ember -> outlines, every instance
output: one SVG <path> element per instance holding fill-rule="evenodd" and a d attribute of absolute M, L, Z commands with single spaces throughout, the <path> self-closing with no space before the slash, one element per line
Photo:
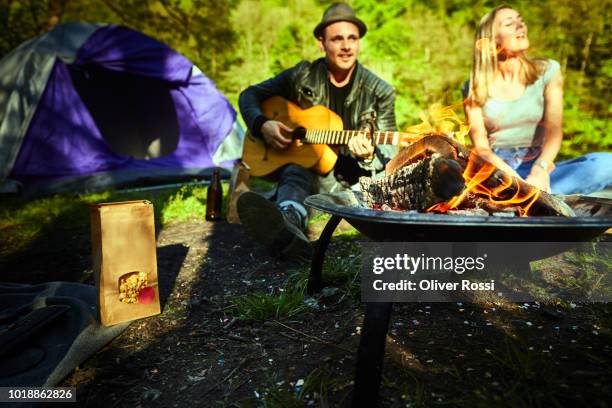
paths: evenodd
<path fill-rule="evenodd" d="M 513 178 L 502 172 L 501 182 L 491 189 L 486 184 L 496 171 L 496 167 L 489 163 L 477 160 L 477 153 L 471 152 L 463 177 L 465 181 L 465 188 L 461 193 L 447 202 L 435 204 L 429 208 L 427 212 L 445 213 L 451 210 L 460 209 L 475 208 L 469 205 L 470 201 L 475 202 L 479 197 L 489 200 L 479 205 L 476 203 L 475 207 L 483 209 L 490 213 L 503 212 L 507 208 L 515 209 L 518 216 L 528 216 L 530 209 L 540 194 L 540 190 L 534 187 L 521 190 L 521 185 L 517 183 L 517 188 L 513 188 Z M 497 207 L 497 211 L 491 210 Z"/>

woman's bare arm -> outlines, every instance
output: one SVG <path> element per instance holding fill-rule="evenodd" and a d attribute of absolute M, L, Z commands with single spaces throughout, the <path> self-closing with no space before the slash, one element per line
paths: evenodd
<path fill-rule="evenodd" d="M 544 93 L 544 116 L 541 125 L 544 129 L 544 141 L 542 147 L 542 152 L 533 167 L 526 181 L 536 186 L 545 191 L 548 191 L 550 186 L 549 171 L 537 163 L 552 164 L 557 155 L 562 143 L 563 99 L 563 77 L 559 70 L 553 77 L 546 87 Z"/>
<path fill-rule="evenodd" d="M 466 102 L 464 105 L 466 115 L 470 128 L 470 136 L 476 153 L 484 159 L 498 168 L 512 176 L 520 178 L 516 171 L 507 164 L 498 156 L 492 151 L 488 140 L 488 136 L 483 117 L 482 107 Z"/>

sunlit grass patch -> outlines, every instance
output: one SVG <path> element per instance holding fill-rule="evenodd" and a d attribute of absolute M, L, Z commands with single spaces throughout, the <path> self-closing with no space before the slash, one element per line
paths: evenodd
<path fill-rule="evenodd" d="M 206 200 L 207 186 L 201 186 L 196 187 L 190 186 L 183 186 L 166 200 L 163 205 L 161 213 L 161 218 L 163 223 L 176 222 L 184 221 L 195 218 L 204 218 L 206 210 Z"/>
<path fill-rule="evenodd" d="M 586 264 L 591 264 L 595 266 L 601 266 L 602 269 L 612 269 L 612 254 L 608 246 L 605 245 L 599 246 L 595 242 L 588 251 L 574 251 L 565 253 L 564 256 L 565 260 L 579 266 Z"/>
<path fill-rule="evenodd" d="M 338 238 L 344 240 L 350 240 L 361 237 L 363 235 L 357 230 L 352 226 L 348 228 L 334 232 L 334 238 Z"/>
<path fill-rule="evenodd" d="M 612 269 L 612 252 L 609 245 L 593 243 L 584 247 L 565 252 L 560 255 L 532 263 L 533 270 L 545 276 L 546 280 L 551 282 L 562 297 L 570 299 L 594 301 L 608 300 L 612 298 L 612 278 L 608 272 Z"/>
<path fill-rule="evenodd" d="M 276 182 L 264 179 L 265 178 L 255 177 L 251 177 L 249 180 L 249 188 L 254 191 L 262 192 L 271 190 L 276 187 Z"/>
<path fill-rule="evenodd" d="M 161 219 L 163 224 L 174 222 L 182 222 L 197 219 L 204 219 L 206 211 L 206 197 L 209 186 L 201 185 L 187 185 L 182 187 L 168 198 L 163 204 L 161 212 Z M 222 183 L 224 202 L 222 209 L 223 217 L 227 212 L 227 198 L 229 186 L 227 183 Z"/>
<path fill-rule="evenodd" d="M 47 228 L 70 230 L 76 230 L 89 229 L 89 204 L 138 200 L 149 200 L 154 206 L 156 223 L 163 225 L 172 222 L 181 222 L 199 218 L 204 219 L 207 187 L 203 185 L 188 185 L 178 188 L 141 191 L 115 191 L 111 190 L 100 193 L 81 195 L 58 195 L 32 200 L 26 200 L 18 198 L 5 199 L 0 204 L 0 256 L 5 257 L 23 250 L 37 239 L 43 236 Z M 224 213 L 227 206 L 227 183 L 223 183 L 224 197 Z"/>
<path fill-rule="evenodd" d="M 89 215 L 86 201 L 81 198 L 66 196 L 54 196 L 32 201 L 14 199 L 3 201 L 0 205 L 0 255 L 5 256 L 25 248 L 28 244 L 41 236 L 45 228 L 53 224 L 65 229 L 73 228 L 79 225 L 83 220 L 87 220 Z"/>
<path fill-rule="evenodd" d="M 327 213 L 316 211 L 309 219 L 308 224 L 310 225 L 315 224 L 320 222 L 324 222 L 326 223 L 331 217 L 331 215 Z"/>

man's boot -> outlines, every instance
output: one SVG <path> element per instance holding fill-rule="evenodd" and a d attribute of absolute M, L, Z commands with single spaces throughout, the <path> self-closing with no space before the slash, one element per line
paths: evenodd
<path fill-rule="evenodd" d="M 299 212 L 290 205 L 280 210 L 276 204 L 253 192 L 246 192 L 241 194 L 237 202 L 237 209 L 241 223 L 251 237 L 271 251 L 274 255 L 292 259 L 312 257 L 312 245 L 303 232 L 305 227 L 303 218 Z"/>

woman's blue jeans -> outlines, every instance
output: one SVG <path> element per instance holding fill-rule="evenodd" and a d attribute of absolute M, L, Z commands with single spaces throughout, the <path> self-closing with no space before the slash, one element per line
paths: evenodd
<path fill-rule="evenodd" d="M 588 194 L 596 191 L 600 191 L 612 186 L 612 153 L 606 152 L 596 152 L 587 154 L 578 158 L 556 163 L 556 167 L 550 175 L 551 193 L 556 194 Z M 539 153 L 538 149 L 530 148 L 511 148 L 507 149 L 494 149 L 495 153 L 514 169 L 524 180 L 529 174 Z"/>

